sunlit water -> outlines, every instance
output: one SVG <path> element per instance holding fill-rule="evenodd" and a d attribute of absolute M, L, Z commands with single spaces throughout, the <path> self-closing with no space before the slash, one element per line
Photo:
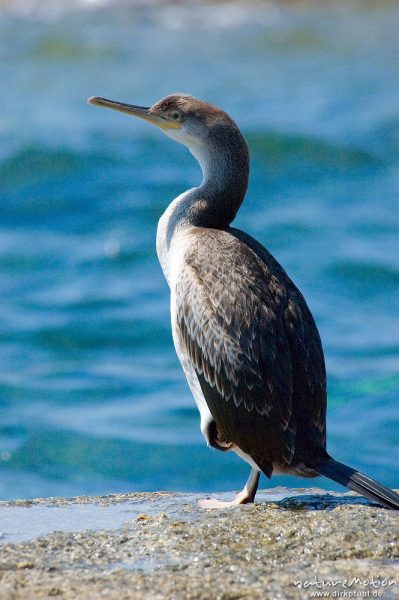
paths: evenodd
<path fill-rule="evenodd" d="M 156 258 L 154 243 L 157 220 L 171 198 L 200 181 L 200 171 L 190 154 L 147 124 L 86 105 L 88 95 L 101 95 L 146 106 L 172 91 L 185 91 L 220 105 L 233 115 L 248 139 L 252 158 L 251 185 L 235 225 L 253 234 L 272 251 L 304 293 L 318 323 L 325 350 L 329 381 L 329 448 L 336 457 L 398 487 L 399 288 L 398 143 L 399 110 L 398 5 L 387 3 L 373 9 L 341 5 L 324 9 L 240 6 L 170 7 L 142 3 L 141 8 L 76 2 L 64 12 L 53 3 L 34 14 L 22 3 L 6 4 L 0 13 L 0 70 L 1 82 L 0 141 L 0 498 L 143 490 L 215 491 L 241 487 L 248 470 L 237 458 L 206 449 L 200 433 L 198 415 L 173 349 L 168 315 L 168 291 Z M 303 485 L 305 481 L 275 478 L 272 485 Z M 309 484 L 335 487 L 329 482 L 312 480 Z"/>

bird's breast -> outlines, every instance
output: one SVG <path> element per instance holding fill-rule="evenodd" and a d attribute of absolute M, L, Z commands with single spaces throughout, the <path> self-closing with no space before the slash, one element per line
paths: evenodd
<path fill-rule="evenodd" d="M 161 218 L 158 224 L 156 245 L 158 258 L 165 277 L 171 290 L 173 290 L 183 265 L 186 252 L 191 242 L 189 232 L 189 228 L 179 228 L 172 231 L 170 221 L 165 213 Z"/>
<path fill-rule="evenodd" d="M 156 247 L 158 259 L 162 269 L 165 277 L 170 286 L 169 279 L 170 265 L 169 246 L 167 233 L 168 227 L 168 221 L 166 211 L 161 217 L 158 223 L 156 241 Z"/>
<path fill-rule="evenodd" d="M 156 245 L 158 258 L 166 279 L 171 288 L 173 284 L 173 279 L 177 273 L 189 241 L 189 233 L 192 228 L 189 218 L 190 207 L 196 198 L 195 193 L 198 188 L 193 188 L 183 193 L 173 200 L 161 217 L 158 223 Z"/>

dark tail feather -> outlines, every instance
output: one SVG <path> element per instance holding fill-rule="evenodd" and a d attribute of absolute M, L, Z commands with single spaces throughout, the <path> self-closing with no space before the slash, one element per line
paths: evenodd
<path fill-rule="evenodd" d="M 313 469 L 318 473 L 372 500 L 389 509 L 399 510 L 399 495 L 390 489 L 386 487 L 369 477 L 342 463 L 338 462 L 331 458 L 327 458 Z"/>

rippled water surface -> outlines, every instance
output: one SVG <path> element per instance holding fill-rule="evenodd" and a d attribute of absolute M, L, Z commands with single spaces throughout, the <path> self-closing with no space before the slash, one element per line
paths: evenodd
<path fill-rule="evenodd" d="M 399 109 L 398 4 L 382 2 L 378 8 L 343 4 L 322 9 L 266 5 L 183 6 L 77 3 L 62 11 L 62 4 L 26 5 L 16 1 L 0 8 L 0 72 L 1 78 L 0 153 L 0 498 L 138 490 L 215 491 L 241 487 L 248 470 L 238 459 L 207 450 L 200 435 L 198 415 L 173 350 L 168 315 L 168 291 L 156 258 L 154 243 L 157 220 L 171 198 L 200 181 L 200 170 L 188 152 L 147 124 L 85 105 L 88 95 L 102 95 L 147 106 L 172 91 L 185 91 L 223 106 L 239 123 L 249 142 L 252 159 L 251 189 L 235 223 L 267 245 L 304 293 L 315 316 L 324 342 L 329 380 L 329 446 L 332 454 L 398 487 L 399 288 L 398 145 Z M 303 481 L 275 478 L 274 485 L 303 485 Z"/>

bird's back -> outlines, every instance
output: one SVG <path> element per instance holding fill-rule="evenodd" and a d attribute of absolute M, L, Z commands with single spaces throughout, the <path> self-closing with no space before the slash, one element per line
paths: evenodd
<path fill-rule="evenodd" d="M 186 240 L 183 258 L 175 284 L 174 294 L 176 326 L 179 343 L 186 352 L 195 371 L 210 411 L 223 437 L 251 456 L 266 473 L 276 467 L 289 470 L 303 464 L 310 465 L 313 459 L 323 454 L 325 446 L 326 383 L 324 359 L 319 335 L 312 316 L 302 295 L 273 256 L 258 242 L 240 230 L 234 229 L 223 230 L 192 227 L 185 232 Z"/>

